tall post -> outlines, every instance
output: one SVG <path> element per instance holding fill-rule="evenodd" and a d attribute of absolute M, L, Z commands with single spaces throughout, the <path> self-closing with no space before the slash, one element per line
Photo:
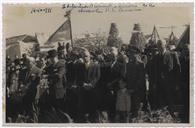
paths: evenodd
<path fill-rule="evenodd" d="M 73 47 L 73 43 L 72 32 L 71 19 L 69 15 L 70 28 L 70 32 L 71 42 L 72 47 Z"/>
<path fill-rule="evenodd" d="M 156 32 L 155 34 L 156 30 L 156 28 L 155 25 L 153 31 L 155 44 L 157 44 L 156 37 Z"/>
<path fill-rule="evenodd" d="M 65 17 L 67 17 L 69 21 L 70 25 L 70 35 L 71 41 L 71 45 L 73 48 L 73 43 L 72 32 L 71 19 L 71 11 L 73 10 L 70 10 L 66 12 Z"/>

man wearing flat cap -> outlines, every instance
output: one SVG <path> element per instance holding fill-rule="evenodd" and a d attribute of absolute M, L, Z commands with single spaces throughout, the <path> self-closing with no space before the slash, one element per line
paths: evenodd
<path fill-rule="evenodd" d="M 65 93 L 65 88 L 64 86 L 66 81 L 65 72 L 65 61 L 62 59 L 59 60 L 57 54 L 56 50 L 52 50 L 48 51 L 48 58 L 50 63 L 47 68 L 46 71 L 48 74 L 49 90 L 49 94 L 52 107 L 53 106 L 57 109 L 63 109 L 63 101 Z"/>

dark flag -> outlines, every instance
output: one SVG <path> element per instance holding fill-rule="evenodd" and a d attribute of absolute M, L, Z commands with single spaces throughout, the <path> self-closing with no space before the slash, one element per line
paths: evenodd
<path fill-rule="evenodd" d="M 175 49 L 179 50 L 183 48 L 185 44 L 189 44 L 190 42 L 190 24 L 189 26 L 188 24 L 186 29 L 181 36 L 178 42 L 177 48 Z"/>

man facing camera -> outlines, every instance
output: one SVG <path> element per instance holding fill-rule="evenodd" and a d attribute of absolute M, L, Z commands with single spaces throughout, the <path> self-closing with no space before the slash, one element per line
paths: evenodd
<path fill-rule="evenodd" d="M 83 61 L 79 63 L 77 72 L 76 81 L 77 84 L 80 88 L 80 94 L 78 97 L 78 110 L 79 118 L 78 122 L 84 122 L 86 121 L 82 119 L 89 117 L 89 119 L 93 119 L 94 114 L 96 109 L 96 93 L 95 93 L 96 88 L 96 84 L 98 81 L 100 77 L 100 68 L 98 64 L 92 62 L 90 56 L 90 54 L 87 50 L 83 52 L 82 59 Z M 93 120 L 90 120 L 90 122 L 93 122 Z"/>
<path fill-rule="evenodd" d="M 49 85 L 49 94 L 51 101 L 51 105 L 55 107 L 57 109 L 63 109 L 63 101 L 65 93 L 65 81 L 66 83 L 65 74 L 65 61 L 63 59 L 59 60 L 57 54 L 56 50 L 52 50 L 48 51 L 48 57 L 50 61 L 50 65 L 47 68 L 48 77 Z"/>

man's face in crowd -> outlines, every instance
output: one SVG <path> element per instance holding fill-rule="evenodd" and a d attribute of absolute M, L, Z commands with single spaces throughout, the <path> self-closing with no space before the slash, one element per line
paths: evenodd
<path fill-rule="evenodd" d="M 162 43 L 158 43 L 158 46 L 157 44 L 159 52 L 162 53 L 166 50 L 166 45 L 165 47 L 166 43 L 164 42 L 160 42 Z"/>
<path fill-rule="evenodd" d="M 114 58 L 112 59 L 116 59 L 118 54 L 118 51 L 113 49 L 111 51 L 111 56 Z"/>
<path fill-rule="evenodd" d="M 67 50 L 68 53 L 72 51 L 72 47 L 69 47 Z"/>
<path fill-rule="evenodd" d="M 90 54 L 86 53 L 88 54 L 85 54 L 83 60 L 84 58 L 84 61 L 88 63 L 89 61 L 90 63 Z"/>
<path fill-rule="evenodd" d="M 7 56 L 7 59 L 10 59 L 10 56 Z"/>
<path fill-rule="evenodd" d="M 58 62 L 58 60 L 57 56 L 50 58 L 50 61 L 54 64 Z"/>
<path fill-rule="evenodd" d="M 129 62 L 129 58 L 127 57 L 125 57 L 125 63 L 128 63 Z"/>
<path fill-rule="evenodd" d="M 13 66 L 16 64 L 13 62 L 10 64 Z"/>
<path fill-rule="evenodd" d="M 37 58 L 41 57 L 40 56 L 40 54 L 37 54 Z"/>
<path fill-rule="evenodd" d="M 59 51 L 61 54 L 65 54 L 64 48 L 63 50 Z"/>

